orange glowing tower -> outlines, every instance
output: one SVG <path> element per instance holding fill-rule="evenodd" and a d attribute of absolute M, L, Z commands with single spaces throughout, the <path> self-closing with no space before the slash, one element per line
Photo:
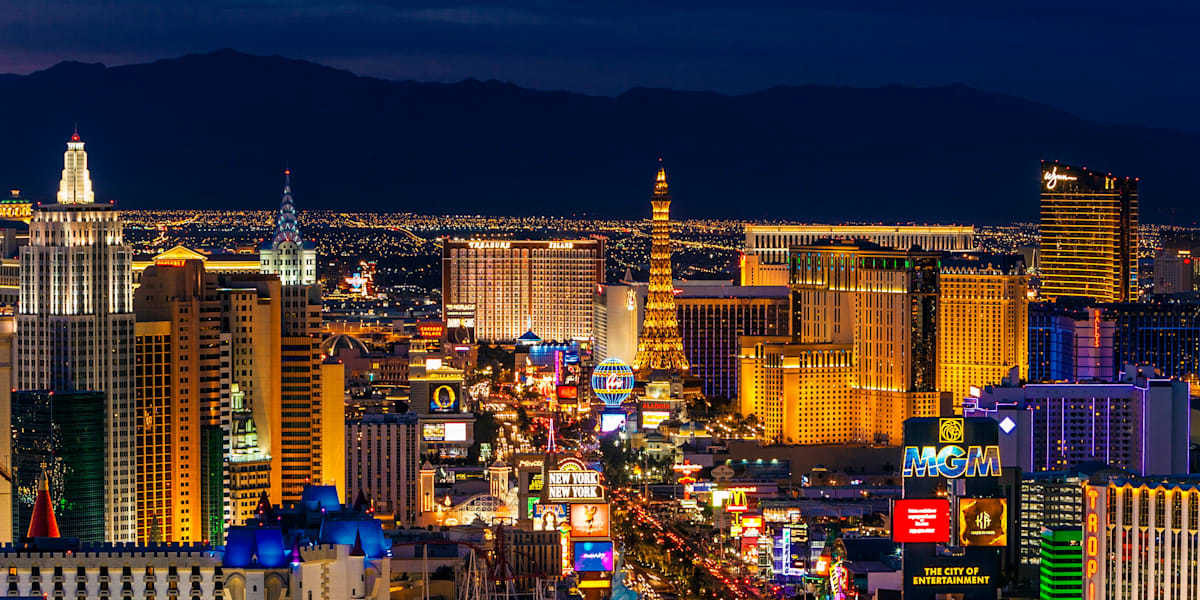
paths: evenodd
<path fill-rule="evenodd" d="M 684 354 L 678 326 L 672 275 L 669 210 L 671 201 L 664 168 L 658 171 L 652 198 L 652 225 L 650 275 L 642 329 L 634 362 L 634 368 L 638 373 L 687 372 L 690 364 Z"/>

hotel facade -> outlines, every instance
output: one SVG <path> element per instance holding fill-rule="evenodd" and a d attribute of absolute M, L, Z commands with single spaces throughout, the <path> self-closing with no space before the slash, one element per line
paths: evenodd
<path fill-rule="evenodd" d="M 476 339 L 511 342 L 531 330 L 543 340 L 565 341 L 590 339 L 593 335 L 593 293 L 604 280 L 605 242 L 599 239 L 573 240 L 446 240 L 442 243 L 443 305 L 474 306 Z"/>

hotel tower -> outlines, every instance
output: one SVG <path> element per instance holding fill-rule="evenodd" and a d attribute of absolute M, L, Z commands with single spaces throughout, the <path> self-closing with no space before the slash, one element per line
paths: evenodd
<path fill-rule="evenodd" d="M 1138 297 L 1138 179 L 1111 176 L 1057 163 L 1043 162 L 1041 184 L 1041 294 L 1048 298 L 1067 296 L 1089 297 L 1101 302 L 1135 301 Z"/>
<path fill-rule="evenodd" d="M 105 540 L 118 542 L 135 541 L 134 416 L 132 393 L 134 326 L 130 248 L 123 243 L 122 224 L 114 205 L 95 203 L 83 142 L 77 133 L 69 138 L 56 204 L 39 206 L 33 213 L 29 244 L 20 251 L 19 312 L 17 318 L 15 386 L 16 390 L 81 391 L 105 392 Z"/>

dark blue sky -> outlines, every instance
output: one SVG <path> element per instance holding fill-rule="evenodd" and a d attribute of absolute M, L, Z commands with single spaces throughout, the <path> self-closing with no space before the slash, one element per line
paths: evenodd
<path fill-rule="evenodd" d="M 964 84 L 1046 102 L 1085 117 L 1116 123 L 1138 123 L 1200 131 L 1200 86 L 1196 66 L 1200 3 L 1111 1 L 1007 2 L 855 0 L 821 2 L 754 0 L 719 2 L 708 0 L 614 0 L 474 2 L 436 1 L 391 2 L 362 0 L 223 2 L 168 0 L 46 1 L 0 0 L 0 72 L 26 73 L 69 59 L 118 65 L 229 47 L 256 54 L 279 54 L 346 68 L 358 73 L 396 79 L 455 81 L 470 77 L 507 80 L 523 86 L 612 95 L 637 85 L 738 93 L 781 84 L 811 83 L 855 86 Z"/>

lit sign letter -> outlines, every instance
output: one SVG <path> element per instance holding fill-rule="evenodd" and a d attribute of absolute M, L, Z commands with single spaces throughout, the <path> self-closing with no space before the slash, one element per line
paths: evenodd
<path fill-rule="evenodd" d="M 932 466 L 934 472 L 929 475 L 936 475 L 937 461 L 935 450 L 933 447 L 924 447 L 908 446 L 905 450 L 902 473 L 903 477 L 919 477 L 926 476 L 927 469 Z"/>
<path fill-rule="evenodd" d="M 1001 462 L 998 446 L 987 446 L 983 447 L 975 446 L 968 447 L 968 453 L 966 471 L 966 476 L 970 477 L 975 476 L 999 476 L 1001 469 Z"/>
<path fill-rule="evenodd" d="M 938 453 L 937 462 L 938 469 L 942 477 L 954 478 L 961 477 L 966 469 L 966 461 L 962 458 L 965 453 L 961 447 L 950 445 L 942 448 Z"/>

